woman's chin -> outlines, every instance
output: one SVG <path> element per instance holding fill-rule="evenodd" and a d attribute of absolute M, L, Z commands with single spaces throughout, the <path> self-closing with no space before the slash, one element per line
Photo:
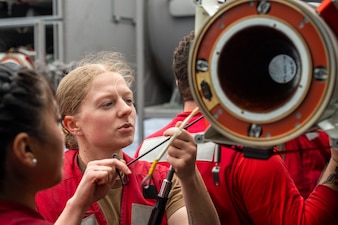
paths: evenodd
<path fill-rule="evenodd" d="M 122 143 L 122 147 L 120 148 L 125 148 L 132 144 L 134 140 L 134 137 L 130 137 L 130 139 L 125 139 L 127 140 Z"/>

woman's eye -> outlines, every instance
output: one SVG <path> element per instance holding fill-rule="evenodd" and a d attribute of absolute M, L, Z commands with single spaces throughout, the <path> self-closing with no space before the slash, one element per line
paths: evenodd
<path fill-rule="evenodd" d="M 125 102 L 129 105 L 130 105 L 134 104 L 134 100 L 130 98 L 131 99 L 125 99 Z"/>
<path fill-rule="evenodd" d="M 109 107 L 114 104 L 111 102 L 105 102 L 105 103 L 101 105 L 104 107 Z"/>

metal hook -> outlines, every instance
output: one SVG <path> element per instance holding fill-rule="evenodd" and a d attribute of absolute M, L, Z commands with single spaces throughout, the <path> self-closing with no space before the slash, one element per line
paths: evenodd
<path fill-rule="evenodd" d="M 118 169 L 116 167 L 116 171 L 120 179 L 122 185 L 127 185 L 129 182 L 129 178 L 128 176 L 124 174 L 122 175 Z M 120 158 L 118 154 L 116 153 L 115 152 L 112 156 L 112 158 L 116 158 L 116 159 L 120 160 Z"/>
<path fill-rule="evenodd" d="M 150 186 L 152 175 L 150 175 L 148 174 L 142 181 L 142 185 L 144 189 L 148 189 Z"/>
<path fill-rule="evenodd" d="M 152 175 L 154 172 L 156 166 L 159 160 L 157 158 L 152 164 L 150 170 L 149 168 L 148 175 L 142 180 L 142 184 L 143 188 L 147 189 L 148 188 L 149 188 L 151 181 Z"/>

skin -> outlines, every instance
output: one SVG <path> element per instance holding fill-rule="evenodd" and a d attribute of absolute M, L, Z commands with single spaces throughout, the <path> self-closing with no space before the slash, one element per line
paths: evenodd
<path fill-rule="evenodd" d="M 168 155 L 167 159 L 168 163 L 172 165 L 176 174 L 180 180 L 182 187 L 183 195 L 186 203 L 186 207 L 179 210 L 169 218 L 168 222 L 170 225 L 179 224 L 220 224 L 216 210 L 213 205 L 212 202 L 202 178 L 195 164 L 197 150 L 192 137 L 186 130 L 182 130 L 181 134 L 172 144 L 168 149 Z M 171 136 L 177 132 L 181 122 L 177 123 L 175 128 L 170 128 L 165 131 L 164 135 Z"/>
<path fill-rule="evenodd" d="M 87 163 L 93 160 L 111 158 L 113 153 L 118 153 L 122 159 L 122 149 L 133 142 L 135 130 L 136 112 L 134 105 L 133 93 L 128 87 L 120 74 L 109 72 L 100 75 L 94 79 L 90 88 L 80 107 L 80 111 L 78 115 L 74 116 L 65 116 L 64 125 L 71 133 L 77 137 L 80 151 L 79 153 L 82 160 Z"/>
<path fill-rule="evenodd" d="M 63 154 L 63 144 L 64 138 L 59 126 L 58 120 L 59 116 L 55 110 L 45 110 L 45 113 L 42 113 L 43 129 L 47 137 L 44 142 L 24 132 L 18 134 L 15 138 L 13 144 L 12 149 L 9 153 L 7 160 L 8 173 L 6 183 L 4 183 L 4 190 L 1 197 L 4 199 L 16 201 L 33 209 L 35 209 L 35 195 L 37 191 L 56 185 L 60 181 L 62 176 Z M 33 163 L 33 159 L 37 159 L 37 163 Z M 25 191 L 21 191 L 23 186 L 25 187 Z M 22 174 L 19 177 L 18 174 Z"/>
<path fill-rule="evenodd" d="M 122 162 L 115 159 L 107 159 L 103 160 L 96 160 L 89 163 L 88 164 L 82 179 L 73 197 L 67 201 L 66 207 L 54 225 L 72 224 L 76 224 L 80 225 L 83 217 L 87 209 L 93 202 L 97 201 L 106 195 L 109 189 L 113 187 L 117 176 L 115 168 L 117 168 L 122 171 L 126 174 L 130 174 L 131 172 L 126 165 Z"/>

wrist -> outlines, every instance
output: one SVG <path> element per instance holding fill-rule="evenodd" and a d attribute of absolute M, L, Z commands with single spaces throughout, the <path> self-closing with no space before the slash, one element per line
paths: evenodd
<path fill-rule="evenodd" d="M 190 175 L 183 178 L 178 178 L 180 179 L 180 183 L 188 186 L 196 184 L 196 183 L 198 180 L 198 178 L 196 172 L 192 174 L 190 174 Z"/>
<path fill-rule="evenodd" d="M 206 191 L 206 187 L 204 183 L 203 179 L 198 171 L 195 171 L 195 173 L 186 178 L 182 180 L 180 178 L 180 180 L 182 187 L 187 188 L 187 190 L 197 190 L 201 191 L 205 189 Z"/>
<path fill-rule="evenodd" d="M 335 162 L 337 164 L 338 164 L 338 160 L 333 158 L 332 156 L 331 159 L 331 160 Z"/>
<path fill-rule="evenodd" d="M 85 202 L 82 201 L 82 199 L 79 199 L 75 197 L 75 195 L 73 196 L 68 200 L 66 204 L 67 206 L 68 207 L 72 209 L 76 209 L 82 211 L 84 211 L 85 213 L 86 209 L 91 205 L 89 205 Z"/>

